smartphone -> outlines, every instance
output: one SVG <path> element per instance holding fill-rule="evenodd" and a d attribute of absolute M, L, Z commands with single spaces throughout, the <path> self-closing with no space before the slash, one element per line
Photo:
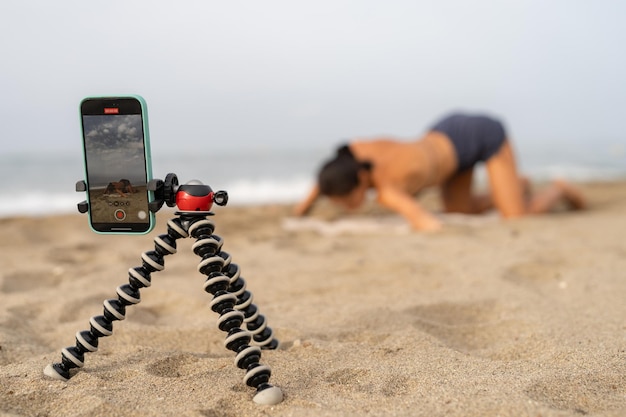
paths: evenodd
<path fill-rule="evenodd" d="M 148 127 L 147 106 L 142 97 L 133 95 L 116 97 L 89 97 L 80 102 L 80 109 L 89 223 L 94 232 L 109 234 L 145 234 L 152 230 L 155 221 L 148 205 L 153 197 L 147 186 L 152 177 Z"/>

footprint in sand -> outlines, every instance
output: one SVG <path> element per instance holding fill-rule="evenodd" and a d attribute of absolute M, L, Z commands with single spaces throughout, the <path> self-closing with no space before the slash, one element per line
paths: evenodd
<path fill-rule="evenodd" d="M 414 319 L 413 323 L 415 327 L 435 337 L 450 348 L 479 357 L 486 357 L 497 360 L 511 360 L 520 359 L 531 354 L 534 335 L 531 326 L 527 323 L 517 320 L 503 318 L 507 312 L 505 308 L 490 299 L 478 302 L 470 303 L 440 303 L 412 308 L 406 311 Z"/>
<path fill-rule="evenodd" d="M 20 362 L 25 355 L 39 355 L 49 351 L 50 347 L 41 335 L 41 330 L 37 325 L 35 320 L 25 320 L 25 318 L 20 312 L 18 308 L 12 308 L 9 315 L 0 320 L 0 366 L 4 366 L 10 364 Z"/>
<path fill-rule="evenodd" d="M 61 283 L 63 279 L 62 275 L 64 271 L 60 268 L 52 268 L 48 270 L 26 271 L 20 271 L 4 275 L 0 275 L 0 292 L 11 293 L 24 292 L 49 288 L 53 288 Z"/>
<path fill-rule="evenodd" d="M 535 401 L 545 404 L 554 409 L 570 411 L 574 413 L 583 415 L 601 413 L 606 411 L 626 409 L 626 374 L 597 374 L 589 373 L 560 379 L 555 378 L 539 381 L 529 387 L 525 392 L 528 397 Z"/>
<path fill-rule="evenodd" d="M 371 382 L 370 371 L 366 369 L 343 368 L 329 373 L 326 376 L 324 380 L 328 383 L 336 388 L 341 388 L 350 391 L 367 392 L 371 386 Z"/>
<path fill-rule="evenodd" d="M 420 385 L 420 382 L 415 379 L 411 379 L 407 377 L 401 376 L 392 376 L 387 379 L 383 385 L 381 391 L 382 394 L 387 397 L 392 397 L 404 395 L 410 392 Z"/>
<path fill-rule="evenodd" d="M 88 321 L 93 316 L 103 314 L 103 302 L 106 298 L 105 293 L 95 295 L 91 295 L 87 297 L 82 297 L 78 299 L 70 301 L 65 301 L 61 300 L 62 307 L 59 313 L 58 321 L 61 323 L 66 323 L 78 320 Z"/>
<path fill-rule="evenodd" d="M 97 258 L 100 247 L 99 245 L 88 243 L 80 243 L 75 245 L 60 247 L 54 247 L 49 250 L 47 254 L 48 260 L 57 264 L 62 264 L 73 265 L 92 262 Z"/>
<path fill-rule="evenodd" d="M 419 381 L 402 376 L 395 375 L 384 379 L 380 379 L 371 371 L 367 369 L 357 368 L 345 368 L 326 373 L 324 381 L 330 385 L 336 390 L 341 390 L 347 392 L 358 392 L 372 394 L 370 393 L 379 392 L 386 397 L 392 397 L 404 395 L 409 392 L 416 386 L 419 385 Z"/>
<path fill-rule="evenodd" d="M 518 285 L 536 290 L 546 286 L 565 288 L 567 283 L 563 276 L 563 271 L 565 263 L 556 259 L 537 259 L 532 261 L 516 264 L 508 268 L 503 275 L 503 279 Z"/>
<path fill-rule="evenodd" d="M 231 401 L 224 399 L 219 399 L 215 407 L 207 409 L 201 410 L 196 410 L 200 415 L 204 417 L 216 417 L 220 416 L 227 417 L 238 416 L 242 414 L 237 408 Z M 260 415 L 266 415 L 265 413 Z"/>
<path fill-rule="evenodd" d="M 200 358 L 190 354 L 180 354 L 155 361 L 146 367 L 146 371 L 150 374 L 159 377 L 166 377 L 168 378 L 186 376 L 198 372 L 198 368 L 197 364 Z"/>

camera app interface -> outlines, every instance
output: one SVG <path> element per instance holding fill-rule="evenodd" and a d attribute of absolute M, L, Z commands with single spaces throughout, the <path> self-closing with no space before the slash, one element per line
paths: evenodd
<path fill-rule="evenodd" d="M 91 218 L 93 223 L 120 223 L 121 227 L 125 223 L 148 223 L 148 199 L 143 136 L 142 118 L 140 114 L 132 114 L 124 115 L 117 114 L 113 115 L 83 115 L 84 135 L 89 188 Z"/>

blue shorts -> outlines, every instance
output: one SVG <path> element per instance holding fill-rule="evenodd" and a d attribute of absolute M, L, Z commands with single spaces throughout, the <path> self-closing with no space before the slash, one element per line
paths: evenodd
<path fill-rule="evenodd" d="M 442 119 L 433 126 L 430 130 L 443 133 L 449 138 L 453 145 L 457 155 L 458 165 L 457 172 L 461 172 L 471 168 L 477 163 L 486 161 L 498 152 L 505 140 L 505 131 L 503 125 L 498 121 L 485 116 L 472 116 L 460 114 L 452 114 Z"/>

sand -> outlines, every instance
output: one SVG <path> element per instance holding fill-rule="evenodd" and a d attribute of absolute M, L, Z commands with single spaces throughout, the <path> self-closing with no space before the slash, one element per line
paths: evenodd
<path fill-rule="evenodd" d="M 243 384 L 244 371 L 233 366 L 234 353 L 223 348 L 225 334 L 216 328 L 217 314 L 208 308 L 212 296 L 202 290 L 205 277 L 196 271 L 200 258 L 191 252 L 192 239 L 178 240 L 178 253 L 165 258 L 165 271 L 152 274 L 152 286 L 141 290 L 141 303 L 127 308 L 126 320 L 115 323 L 112 337 L 99 338 L 99 351 L 85 355 L 85 366 L 66 383 L 42 376 L 45 365 L 61 360 L 61 348 L 73 346 L 75 332 L 88 329 L 91 316 L 102 314 L 102 301 L 114 297 L 117 286 L 128 282 L 127 269 L 140 265 L 140 253 L 153 248 L 152 238 L 164 232 L 172 211 L 160 211 L 155 232 L 145 236 L 101 236 L 89 231 L 85 215 L 0 219 L 0 416 L 424 416 L 626 416 L 626 182 L 582 184 L 591 206 L 585 212 L 566 212 L 505 222 L 492 215 L 482 217 L 442 216 L 447 227 L 439 233 L 410 233 L 396 216 L 374 209 L 348 217 L 323 205 L 304 221 L 289 219 L 289 206 L 219 207 L 215 210 L 216 233 L 224 239 L 224 248 L 239 266 L 256 303 L 281 344 L 278 350 L 264 351 L 260 362 L 272 367 L 271 383 L 283 389 L 284 402 L 268 407 L 252 402 L 255 391 Z"/>

